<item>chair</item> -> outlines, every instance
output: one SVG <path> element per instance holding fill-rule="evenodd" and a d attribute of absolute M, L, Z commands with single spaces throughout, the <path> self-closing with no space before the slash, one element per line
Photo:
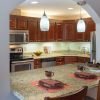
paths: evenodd
<path fill-rule="evenodd" d="M 84 100 L 85 96 L 86 96 L 88 87 L 86 86 L 85 85 L 82 89 L 75 93 L 70 95 L 65 96 L 67 95 L 65 95 L 57 97 L 51 97 L 53 98 L 49 97 L 45 97 L 44 100 Z"/>
<path fill-rule="evenodd" d="M 100 100 L 100 79 L 99 81 L 97 91 L 97 96 L 96 100 Z M 94 99 L 88 96 L 86 96 L 85 100 L 94 100 Z"/>

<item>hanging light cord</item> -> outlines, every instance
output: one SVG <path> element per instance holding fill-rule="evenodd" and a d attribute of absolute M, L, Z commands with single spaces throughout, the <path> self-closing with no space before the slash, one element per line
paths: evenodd
<path fill-rule="evenodd" d="M 81 10 L 81 4 L 80 7 L 80 19 L 82 19 Z"/>

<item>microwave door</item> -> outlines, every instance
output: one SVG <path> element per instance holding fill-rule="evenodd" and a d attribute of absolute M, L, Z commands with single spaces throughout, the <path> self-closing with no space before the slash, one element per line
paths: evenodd
<path fill-rule="evenodd" d="M 16 44 L 23 43 L 24 42 L 24 38 L 23 34 L 10 34 L 10 43 L 12 44 Z"/>
<path fill-rule="evenodd" d="M 10 41 L 11 43 L 15 42 L 15 35 L 11 34 L 10 35 Z"/>
<path fill-rule="evenodd" d="M 22 43 L 24 40 L 23 34 L 14 34 L 18 36 L 15 36 L 15 41 L 19 43 Z"/>

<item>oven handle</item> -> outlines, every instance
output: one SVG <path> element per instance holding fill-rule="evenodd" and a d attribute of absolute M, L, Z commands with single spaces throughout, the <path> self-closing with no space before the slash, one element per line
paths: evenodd
<path fill-rule="evenodd" d="M 29 62 L 33 62 L 35 60 L 31 59 L 33 60 L 26 60 L 18 61 L 14 61 L 10 62 L 13 64 L 18 63 L 24 63 Z"/>

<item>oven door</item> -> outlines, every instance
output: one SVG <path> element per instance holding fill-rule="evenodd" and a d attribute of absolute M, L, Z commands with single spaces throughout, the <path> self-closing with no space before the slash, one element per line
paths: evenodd
<path fill-rule="evenodd" d="M 25 60 L 23 61 L 12 61 L 11 64 L 11 72 L 15 72 L 20 71 L 29 70 L 33 69 L 33 60 Z"/>

